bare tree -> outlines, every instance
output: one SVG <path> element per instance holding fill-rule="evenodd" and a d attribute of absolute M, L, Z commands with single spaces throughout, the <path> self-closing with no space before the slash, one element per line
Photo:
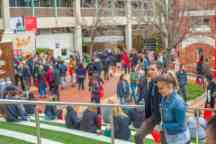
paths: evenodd
<path fill-rule="evenodd" d="M 90 55 L 92 56 L 94 50 L 95 44 L 95 40 L 96 36 L 102 35 L 104 33 L 109 29 L 113 29 L 117 27 L 117 25 L 110 25 L 109 23 L 105 23 L 104 18 L 107 16 L 111 17 L 112 9 L 113 5 L 112 1 L 108 0 L 98 0 L 98 3 L 96 7 L 95 8 L 95 14 L 92 18 L 93 20 L 91 24 L 92 25 L 83 25 L 83 29 L 85 29 L 85 32 L 89 35 L 90 39 L 89 46 L 90 44 Z M 117 22 L 117 19 L 112 18 L 112 22 L 110 23 L 115 23 L 116 20 Z M 89 5 L 86 3 L 85 2 L 86 7 L 92 7 L 92 5 L 93 4 Z M 85 22 L 84 18 L 82 21 L 85 23 Z"/>

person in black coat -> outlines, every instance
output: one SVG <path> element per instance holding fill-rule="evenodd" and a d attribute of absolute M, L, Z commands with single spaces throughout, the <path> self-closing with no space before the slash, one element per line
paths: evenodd
<path fill-rule="evenodd" d="M 88 108 L 84 111 L 83 116 L 80 123 L 80 130 L 93 133 L 96 133 L 98 127 L 97 124 L 97 108 L 95 107 L 90 107 Z"/>
<path fill-rule="evenodd" d="M 79 129 L 80 127 L 80 120 L 77 115 L 77 113 L 72 106 L 68 106 L 67 109 L 67 113 L 65 119 L 65 123 L 67 128 Z"/>
<path fill-rule="evenodd" d="M 115 130 L 114 128 L 115 139 L 116 138 L 124 140 L 130 140 L 130 135 L 131 135 L 129 126 L 130 124 L 130 120 L 128 116 L 123 111 L 120 107 L 117 107 L 113 109 L 114 126 Z"/>
<path fill-rule="evenodd" d="M 137 131 L 136 135 L 135 136 L 135 140 L 136 144 L 143 144 L 143 139 L 150 133 L 151 133 L 154 128 L 158 123 L 159 125 L 161 120 L 160 113 L 160 101 L 161 97 L 158 90 L 156 78 L 160 75 L 161 71 L 160 70 L 160 66 L 156 63 L 151 63 L 148 69 L 148 75 L 150 79 L 150 80 L 148 83 L 148 87 L 147 92 L 148 92 L 145 99 L 145 120 Z"/>

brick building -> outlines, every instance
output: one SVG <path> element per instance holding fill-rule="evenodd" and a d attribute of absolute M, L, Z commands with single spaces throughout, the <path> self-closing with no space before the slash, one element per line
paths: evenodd
<path fill-rule="evenodd" d="M 185 14 L 185 18 L 193 24 L 189 29 L 188 27 L 188 32 L 185 38 L 179 46 L 178 45 L 180 56 L 180 62 L 186 65 L 187 69 L 191 71 L 195 71 L 196 63 L 198 59 L 198 52 L 201 48 L 202 49 L 204 54 L 205 60 L 207 60 L 215 74 L 216 70 L 215 71 L 216 66 L 216 44 L 215 40 L 216 34 L 216 16 L 215 18 L 216 12 L 215 10 L 216 6 L 216 1 L 214 0 L 208 0 L 204 1 L 200 0 L 189 0 L 188 2 L 187 9 Z"/>

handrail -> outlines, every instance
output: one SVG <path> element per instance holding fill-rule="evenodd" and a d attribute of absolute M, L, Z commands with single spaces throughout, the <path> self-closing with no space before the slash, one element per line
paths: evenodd
<path fill-rule="evenodd" d="M 3 104 L 35 104 L 37 108 L 38 103 L 39 104 L 43 104 L 56 105 L 72 105 L 89 106 L 106 107 L 110 107 L 112 113 L 111 116 L 111 128 L 112 132 L 111 141 L 112 144 L 115 144 L 114 124 L 113 111 L 112 111 L 114 107 L 124 107 L 131 108 L 144 107 L 144 105 L 130 105 L 112 104 L 105 104 L 87 103 L 83 103 L 65 102 L 58 102 L 40 101 L 36 101 L 20 100 L 16 100 L 0 99 L 0 105 Z M 37 137 L 37 144 L 41 144 L 40 126 L 40 123 L 38 111 L 35 111 L 35 118 Z M 216 109 L 206 108 L 198 108 L 188 107 L 188 111 L 193 110 L 199 110 L 203 111 L 208 110 L 206 111 L 211 111 L 215 112 L 216 110 Z M 197 127 L 196 130 L 196 144 L 199 144 L 198 133 L 198 128 L 200 127 Z"/>
<path fill-rule="evenodd" d="M 51 101 L 53 102 L 47 101 L 37 101 L 21 100 L 12 100 L 4 99 L 0 99 L 0 104 L 42 104 L 57 105 L 72 105 L 87 106 L 105 107 L 126 107 L 133 108 L 137 108 L 141 107 L 140 108 L 144 107 L 144 105 L 129 105 L 113 104 L 105 104 L 89 103 L 82 103 L 66 102 L 57 102 Z"/>
<path fill-rule="evenodd" d="M 105 107 L 119 107 L 136 108 L 142 108 L 145 106 L 143 105 L 130 105 L 114 104 L 105 104 L 89 103 L 82 103 L 66 102 L 58 102 L 42 101 L 37 101 L 21 100 L 12 100 L 4 99 L 0 99 L 0 104 L 41 104 L 58 105 L 71 105 L 88 106 Z M 209 111 L 216 111 L 216 107 L 215 109 L 211 108 L 200 108 L 188 107 L 188 110 L 197 110 L 206 111 L 204 110 Z"/>

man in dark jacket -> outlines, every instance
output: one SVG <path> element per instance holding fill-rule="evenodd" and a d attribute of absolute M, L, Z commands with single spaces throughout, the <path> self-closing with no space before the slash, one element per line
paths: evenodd
<path fill-rule="evenodd" d="M 51 91 L 52 95 L 56 96 L 58 101 L 60 100 L 60 96 L 59 87 L 61 82 L 60 75 L 60 71 L 58 67 L 56 66 L 54 66 L 54 78 L 52 83 L 51 84 Z"/>
<path fill-rule="evenodd" d="M 179 84 L 180 89 L 179 90 L 180 95 L 183 96 L 183 97 L 186 102 L 187 98 L 187 89 L 186 91 L 187 87 L 187 73 L 184 69 L 183 65 L 180 65 L 180 69 L 179 70 L 176 74 Z"/>
<path fill-rule="evenodd" d="M 84 111 L 82 119 L 80 123 L 80 130 L 86 131 L 87 132 L 96 133 L 97 127 L 97 111 L 96 107 L 91 107 L 89 108 Z"/>
<path fill-rule="evenodd" d="M 72 106 L 68 106 L 67 108 L 67 112 L 65 120 L 66 127 L 68 128 L 79 129 L 80 127 L 80 119 L 78 117 L 76 112 Z"/>
<path fill-rule="evenodd" d="M 138 129 L 136 134 L 135 139 L 136 144 L 143 144 L 143 140 L 146 136 L 147 134 L 151 133 L 155 126 L 160 123 L 161 119 L 160 114 L 160 102 L 161 96 L 160 96 L 158 91 L 157 84 L 156 80 L 155 80 L 160 73 L 160 67 L 158 64 L 154 63 L 151 63 L 148 69 L 148 73 L 150 80 L 148 84 L 148 92 L 147 96 L 145 100 L 145 114 L 146 114 L 145 118 L 146 118 L 142 125 L 141 125 L 140 129 Z"/>
<path fill-rule="evenodd" d="M 77 67 L 76 72 L 77 79 L 78 85 L 78 89 L 81 90 L 81 89 L 84 90 L 84 85 L 86 73 L 86 69 L 84 68 L 83 64 L 81 64 Z"/>

